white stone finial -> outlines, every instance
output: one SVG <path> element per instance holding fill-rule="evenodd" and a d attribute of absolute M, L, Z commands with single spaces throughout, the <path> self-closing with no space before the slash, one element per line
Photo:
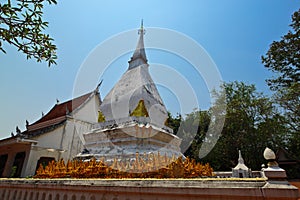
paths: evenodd
<path fill-rule="evenodd" d="M 267 149 L 265 149 L 263 154 L 265 159 L 268 161 L 268 166 L 271 167 L 277 167 L 278 165 L 278 163 L 276 161 L 276 156 L 274 152 L 274 151 L 267 147 L 265 148 Z"/>
<path fill-rule="evenodd" d="M 275 160 L 276 159 L 276 155 L 275 155 L 274 151 L 267 147 L 266 147 L 263 154 L 265 159 L 268 160 Z"/>

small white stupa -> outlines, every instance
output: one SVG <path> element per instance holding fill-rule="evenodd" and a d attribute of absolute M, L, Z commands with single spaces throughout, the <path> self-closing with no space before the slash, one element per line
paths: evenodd
<path fill-rule="evenodd" d="M 252 174 L 251 169 L 248 168 L 244 163 L 244 159 L 242 157 L 241 152 L 239 149 L 239 154 L 238 163 L 232 170 L 232 177 L 241 178 L 248 178 L 252 177 Z"/>

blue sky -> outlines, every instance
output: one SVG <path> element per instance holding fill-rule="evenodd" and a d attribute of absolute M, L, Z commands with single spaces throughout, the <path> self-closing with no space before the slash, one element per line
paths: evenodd
<path fill-rule="evenodd" d="M 8 137 L 17 125 L 24 131 L 25 119 L 32 123 L 40 118 L 42 112 L 47 113 L 54 105 L 57 98 L 63 101 L 72 99 L 74 83 L 80 66 L 94 48 L 102 42 L 113 36 L 122 32 L 138 28 L 142 18 L 146 27 L 159 27 L 174 30 L 184 34 L 196 41 L 206 50 L 216 64 L 222 76 L 224 81 L 243 81 L 250 84 L 255 84 L 260 91 L 270 94 L 264 80 L 273 75 L 262 66 L 260 57 L 266 53 L 272 41 L 278 40 L 288 31 L 292 13 L 299 8 L 299 0 L 199 0 L 189 1 L 175 0 L 129 1 L 118 0 L 104 1 L 94 0 L 84 1 L 64 0 L 55 5 L 45 5 L 45 20 L 49 21 L 49 27 L 46 31 L 54 38 L 58 48 L 57 52 L 58 56 L 57 65 L 48 68 L 46 63 L 37 63 L 33 60 L 26 60 L 26 56 L 18 52 L 12 47 L 6 45 L 7 55 L 0 54 L 0 65 L 2 70 L 0 77 L 1 102 L 0 107 L 0 138 Z M 113 62 L 111 69 L 104 79 L 103 86 L 100 90 L 102 99 L 128 67 L 127 62 L 130 58 L 130 53 Z M 174 56 L 154 51 L 147 50 L 148 62 L 174 65 L 179 64 L 183 66 L 189 64 L 181 60 L 177 62 Z M 172 99 L 172 95 L 160 88 L 163 99 L 168 109 L 176 115 L 178 104 L 176 98 Z M 203 110 L 209 106 L 209 100 L 204 100 L 200 106 Z M 192 77 L 194 72 L 187 72 L 187 78 Z M 203 91 L 203 99 L 207 99 L 207 91 Z M 87 93 L 95 88 L 89 88 Z M 137 38 L 132 46 L 136 45 Z"/>

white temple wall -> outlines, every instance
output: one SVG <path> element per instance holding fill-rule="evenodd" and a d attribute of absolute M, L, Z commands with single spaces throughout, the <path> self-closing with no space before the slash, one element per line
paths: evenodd
<path fill-rule="evenodd" d="M 82 135 L 90 130 L 92 126 L 92 124 L 74 119 L 71 119 L 67 121 L 66 128 L 66 133 L 64 136 L 63 142 L 62 144 L 62 148 L 64 152 L 62 153 L 60 158 L 64 159 L 65 161 L 70 160 L 72 160 L 78 153 L 82 152 L 83 148 L 84 140 Z"/>
<path fill-rule="evenodd" d="M 57 160 L 59 158 L 60 154 L 59 150 L 61 141 L 65 126 L 63 125 L 47 133 L 37 136 L 31 139 L 37 141 L 36 145 L 32 144 L 27 164 L 24 172 L 21 177 L 31 176 L 35 174 L 35 172 L 38 160 L 42 157 L 46 157 L 53 158 Z"/>
<path fill-rule="evenodd" d="M 77 120 L 79 120 L 87 122 L 94 123 L 98 122 L 98 112 L 100 105 L 99 95 L 93 95 L 91 99 L 83 104 L 82 106 L 77 109 L 72 113 L 72 117 Z"/>

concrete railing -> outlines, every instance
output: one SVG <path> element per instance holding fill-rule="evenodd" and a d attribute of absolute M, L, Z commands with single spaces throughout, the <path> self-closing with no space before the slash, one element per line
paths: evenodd
<path fill-rule="evenodd" d="M 258 178 L 246 179 L 228 178 L 226 179 L 208 178 L 206 179 L 117 179 L 29 179 L 0 179 L 0 199 L 3 200 L 105 200 L 130 200 L 137 199 L 141 200 L 156 199 L 170 200 L 197 199 L 296 199 L 298 198 L 298 191 L 296 187 L 290 185 L 286 182 L 268 183 L 266 179 Z"/>
<path fill-rule="evenodd" d="M 214 171 L 215 177 L 222 178 L 231 178 L 232 176 L 232 172 L 230 171 Z M 262 176 L 262 175 L 261 171 L 253 171 L 251 172 L 252 176 L 250 177 L 257 178 L 261 178 Z"/>

